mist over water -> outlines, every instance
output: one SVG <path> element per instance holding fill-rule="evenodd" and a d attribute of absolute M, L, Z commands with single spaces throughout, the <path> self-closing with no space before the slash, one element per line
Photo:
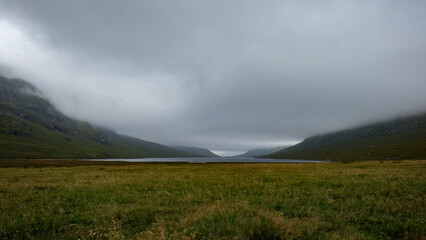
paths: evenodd
<path fill-rule="evenodd" d="M 234 155 L 250 149 L 293 145 L 312 135 L 405 115 L 426 111 L 426 13 L 426 1 L 415 0 L 411 1 L 272 1 L 153 1 L 47 1 L 2 0 L 0 4 L 0 64 L 38 87 L 58 109 L 75 118 L 113 129 L 117 132 L 168 145 L 185 145 L 212 149 L 220 155 Z"/>

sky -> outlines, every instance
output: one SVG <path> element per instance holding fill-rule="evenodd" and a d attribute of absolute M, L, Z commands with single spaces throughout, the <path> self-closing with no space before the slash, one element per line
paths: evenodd
<path fill-rule="evenodd" d="M 224 155 L 232 155 L 254 148 L 292 145 L 310 136 L 400 116 L 426 111 L 426 0 L 311 1 L 197 0 L 130 0 L 126 1 L 104 0 L 37 0 L 0 0 L 0 65 L 12 69 L 13 74 L 36 85 L 59 110 L 72 117 L 112 129 L 117 132 L 168 145 L 185 145 L 207 148 Z"/>

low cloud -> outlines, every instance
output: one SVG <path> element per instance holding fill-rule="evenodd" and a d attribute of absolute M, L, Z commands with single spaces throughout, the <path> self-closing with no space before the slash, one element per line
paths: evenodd
<path fill-rule="evenodd" d="M 299 1 L 295 2 L 271 1 L 259 3 L 255 1 L 124 1 L 36 1 L 4 0 L 0 4 L 0 64 L 12 68 L 15 73 L 38 86 L 60 110 L 71 116 L 111 128 L 119 132 L 170 145 L 189 145 L 209 148 L 220 152 L 241 151 L 258 147 L 270 147 L 293 144 L 313 134 L 322 133 L 387 118 L 426 110 L 426 67 L 426 3 L 422 1 L 372 1 L 359 2 L 325 1 Z"/>

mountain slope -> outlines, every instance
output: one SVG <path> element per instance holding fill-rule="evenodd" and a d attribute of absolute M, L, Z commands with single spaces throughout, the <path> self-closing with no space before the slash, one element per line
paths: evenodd
<path fill-rule="evenodd" d="M 22 80 L 0 77 L 0 158 L 116 158 L 172 157 L 193 157 L 195 155 L 158 144 L 126 136 L 120 135 L 108 130 L 94 127 L 88 123 L 74 120 L 57 111 L 42 95 L 34 86 Z"/>
<path fill-rule="evenodd" d="M 308 159 L 341 161 L 360 160 L 374 160 L 397 159 L 426 159 L 426 114 L 396 119 L 392 121 L 384 122 L 318 136 L 311 137 L 296 145 L 262 157 L 269 158 Z"/>
<path fill-rule="evenodd" d="M 170 146 L 173 148 L 186 152 L 202 157 L 217 157 L 219 156 L 215 154 L 208 149 L 194 147 L 182 146 Z"/>
<path fill-rule="evenodd" d="M 275 148 L 263 148 L 253 149 L 246 152 L 242 154 L 237 156 L 238 157 L 257 157 L 273 153 L 282 149 L 284 148 L 282 147 L 279 147 Z"/>

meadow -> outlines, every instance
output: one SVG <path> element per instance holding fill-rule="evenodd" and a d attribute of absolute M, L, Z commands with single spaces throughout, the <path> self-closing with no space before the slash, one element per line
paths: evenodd
<path fill-rule="evenodd" d="M 202 164 L 180 163 L 167 164 L 151 163 L 88 162 L 65 160 L 0 160 L 0 239 L 426 239 L 426 161 L 403 161 L 291 164 Z"/>

